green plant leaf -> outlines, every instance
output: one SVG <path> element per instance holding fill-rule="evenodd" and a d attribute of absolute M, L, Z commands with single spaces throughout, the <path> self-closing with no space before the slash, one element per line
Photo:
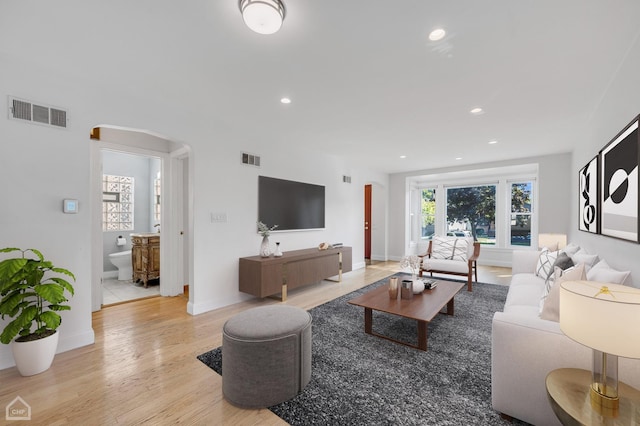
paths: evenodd
<path fill-rule="evenodd" d="M 71 309 L 70 306 L 64 305 L 54 304 L 52 304 L 48 306 L 48 308 L 54 311 L 68 311 Z"/>
<path fill-rule="evenodd" d="M 0 293 L 14 285 L 22 281 L 24 273 L 22 270 L 27 263 L 28 259 L 15 258 L 17 259 L 6 259 L 0 262 Z"/>
<path fill-rule="evenodd" d="M 35 287 L 34 289 L 37 294 L 44 299 L 50 303 L 55 304 L 68 300 L 64 296 L 64 287 L 57 284 L 43 284 Z"/>
<path fill-rule="evenodd" d="M 20 291 L 16 291 L 1 300 L 0 305 L 0 314 L 5 315 L 11 315 L 14 311 L 20 304 L 24 298 L 29 295 Z"/>
<path fill-rule="evenodd" d="M 0 249 L 0 253 L 3 253 L 15 251 L 23 251 L 19 248 L 2 248 L 4 249 Z"/>
<path fill-rule="evenodd" d="M 25 329 L 29 330 L 32 323 L 38 312 L 38 308 L 35 306 L 28 306 L 12 321 L 6 326 L 3 331 L 0 335 L 0 342 L 6 344 L 10 343 L 13 339 L 21 330 Z"/>
<path fill-rule="evenodd" d="M 74 295 L 74 289 L 72 285 L 67 281 L 61 278 L 55 277 L 50 278 L 50 279 L 63 287 L 72 295 Z"/>
<path fill-rule="evenodd" d="M 61 317 L 57 313 L 50 311 L 44 311 L 40 316 L 40 320 L 45 323 L 47 327 L 46 328 L 54 330 L 58 328 L 61 322 Z"/>
<path fill-rule="evenodd" d="M 52 267 L 54 268 L 51 268 L 52 271 L 57 273 L 61 273 L 66 275 L 72 277 L 75 282 L 75 278 L 74 274 L 66 269 L 62 268 Z"/>

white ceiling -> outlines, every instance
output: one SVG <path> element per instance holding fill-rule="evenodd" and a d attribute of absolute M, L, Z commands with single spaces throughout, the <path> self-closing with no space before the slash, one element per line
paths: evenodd
<path fill-rule="evenodd" d="M 264 140 L 264 148 L 292 145 L 350 157 L 352 161 L 385 172 L 407 171 L 571 151 L 580 139 L 580 129 L 590 118 L 639 34 L 640 0 L 285 0 L 287 15 L 281 31 L 269 36 L 252 33 L 243 23 L 236 0 L 136 0 L 62 0 L 55 2 L 27 0 L 2 2 L 0 9 L 0 53 L 24 57 L 95 82 L 100 86 L 163 103 L 202 109 L 214 124 L 231 128 L 238 141 Z M 23 29 L 31 26 L 57 34 L 66 44 L 57 50 Z M 448 35 L 441 42 L 429 42 L 428 33 L 437 26 L 446 29 Z M 486 113 L 473 117 L 469 111 L 479 105 Z M 278 102 L 283 95 L 293 99 L 289 106 Z M 99 61 L 89 60 L 97 52 Z"/>

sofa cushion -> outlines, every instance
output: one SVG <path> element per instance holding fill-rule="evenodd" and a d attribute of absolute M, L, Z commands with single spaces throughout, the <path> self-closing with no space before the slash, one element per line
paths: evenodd
<path fill-rule="evenodd" d="M 538 315 L 538 306 L 523 305 L 519 305 L 515 305 L 505 306 L 502 312 L 509 314 L 513 314 L 528 317 L 534 317 Z"/>
<path fill-rule="evenodd" d="M 586 277 L 584 264 L 580 264 L 564 271 L 556 267 L 554 272 L 555 278 L 554 283 L 547 296 L 542 298 L 542 304 L 540 312 L 540 318 L 542 319 L 559 322 L 559 304 L 560 284 L 565 281 L 584 280 Z"/>
<path fill-rule="evenodd" d="M 590 281 L 595 281 L 609 283 L 620 284 L 624 284 L 624 283 L 630 274 L 630 271 L 618 271 L 610 267 L 606 261 L 602 259 L 588 271 L 586 275 L 586 279 Z"/>
<path fill-rule="evenodd" d="M 538 276 L 545 280 L 552 274 L 553 270 L 553 266 L 557 257 L 559 253 L 557 250 L 553 252 L 546 248 L 543 248 L 540 253 L 535 273 Z"/>
<path fill-rule="evenodd" d="M 469 256 L 469 238 L 461 238 L 433 237 L 432 242 L 431 258 L 436 259 L 446 259 L 466 262 Z M 473 247 L 473 239 L 471 239 L 471 247 Z M 472 250 L 470 254 L 474 254 Z"/>
<path fill-rule="evenodd" d="M 506 312 L 514 306 L 531 306 L 539 310 L 539 302 L 544 286 L 544 280 L 534 274 L 521 273 L 513 276 L 512 279 L 505 303 L 504 311 Z M 535 315 L 538 315 L 538 311 L 536 311 Z"/>
<path fill-rule="evenodd" d="M 451 272 L 463 274 L 467 274 L 469 271 L 468 266 L 468 262 L 464 261 L 459 261 L 447 259 L 443 259 L 423 258 L 423 264 L 422 269 L 426 271 L 435 270 Z"/>

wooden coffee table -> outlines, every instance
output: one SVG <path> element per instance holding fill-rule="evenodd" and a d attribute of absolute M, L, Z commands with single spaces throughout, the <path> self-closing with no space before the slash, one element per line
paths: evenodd
<path fill-rule="evenodd" d="M 364 307 L 364 314 L 365 332 L 369 334 L 424 351 L 427 351 L 427 324 L 439 313 L 444 313 L 448 315 L 454 315 L 454 296 L 464 287 L 465 283 L 446 281 L 438 281 L 438 285 L 432 290 L 426 290 L 422 293 L 413 295 L 412 299 L 390 299 L 387 285 L 383 285 L 349 301 L 350 304 Z M 414 345 L 397 340 L 389 336 L 378 334 L 372 330 L 372 310 L 384 312 L 415 320 L 417 321 L 418 344 Z M 446 312 L 441 311 L 446 305 Z"/>

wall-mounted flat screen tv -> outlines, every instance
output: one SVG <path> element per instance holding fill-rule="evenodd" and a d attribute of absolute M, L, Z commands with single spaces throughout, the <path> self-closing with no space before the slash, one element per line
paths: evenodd
<path fill-rule="evenodd" d="M 270 227 L 278 224 L 277 231 L 292 230 L 321 229 L 325 227 L 325 186 L 261 176 L 259 176 L 258 193 L 258 220 Z"/>

